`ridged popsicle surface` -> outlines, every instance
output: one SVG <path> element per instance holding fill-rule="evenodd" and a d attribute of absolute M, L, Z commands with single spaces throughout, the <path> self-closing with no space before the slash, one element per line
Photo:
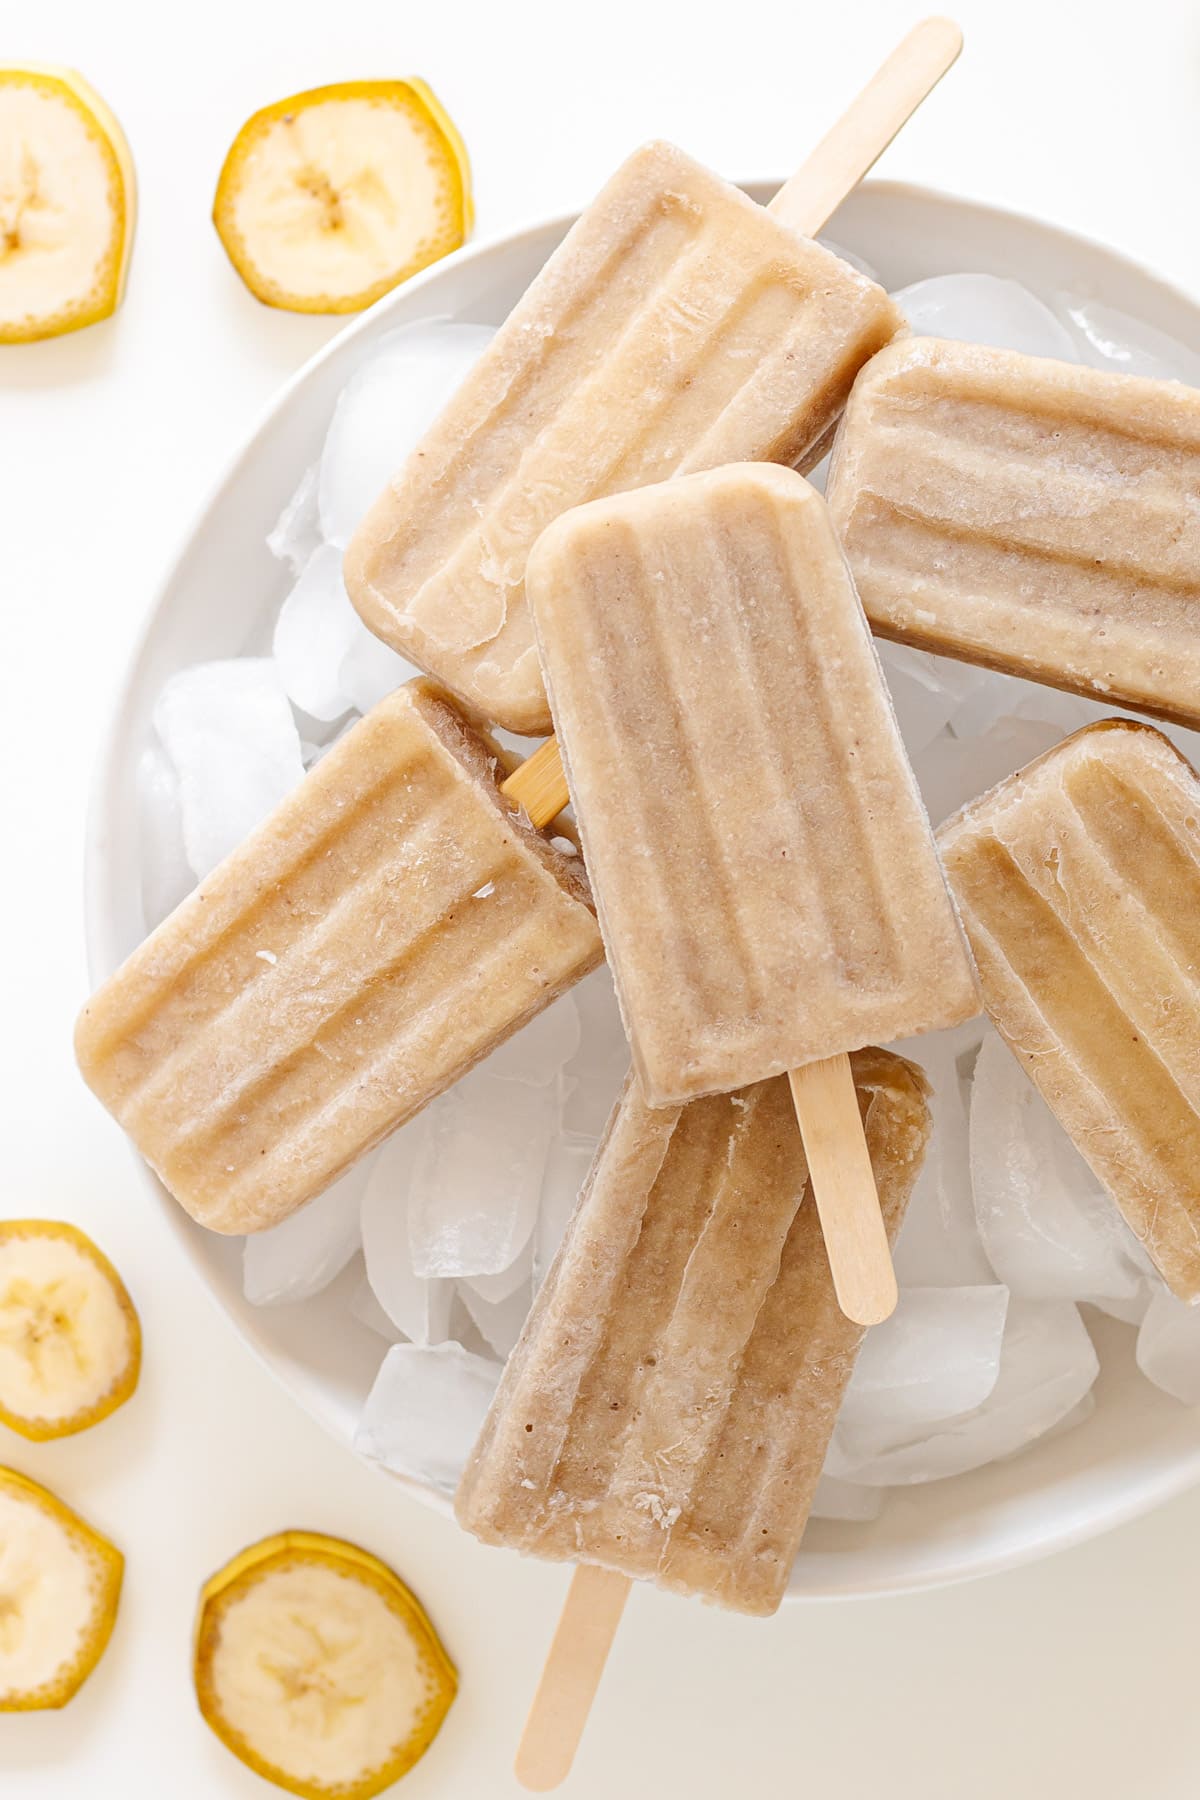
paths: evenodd
<path fill-rule="evenodd" d="M 201 1223 L 228 1233 L 256 1230 L 286 1217 L 602 959 L 602 947 L 582 866 L 529 827 L 498 791 L 507 771 L 490 745 L 429 685 L 418 681 L 388 697 L 334 746 L 279 809 L 164 922 L 88 1002 L 77 1027 L 77 1051 L 84 1076 L 179 1202 Z"/>
<path fill-rule="evenodd" d="M 833 1054 L 955 1023 L 979 1007 L 969 961 L 855 590 L 820 496 L 795 473 L 765 465 L 738 465 L 591 504 L 562 518 L 543 536 L 530 563 L 529 586 L 558 734 L 636 1068 L 652 1105 L 734 1088 Z"/>
<path fill-rule="evenodd" d="M 1184 1300 L 1200 1301 L 1200 779 L 1169 742 L 1151 727 L 1111 720 L 1076 734 L 947 822 L 938 839 L 973 949 L 989 1014 L 1168 1282 Z"/>
<path fill-rule="evenodd" d="M 731 461 L 761 459 L 809 466 L 821 452 L 861 365 L 904 326 L 884 291 L 827 250 L 784 227 L 735 189 L 667 144 L 650 144 L 623 165 L 535 280 L 473 372 L 363 522 L 347 554 L 346 579 L 351 598 L 372 630 L 447 684 L 477 713 L 517 731 L 548 731 L 549 719 L 523 588 L 526 558 L 539 532 L 564 510 L 582 501 Z"/>
<path fill-rule="evenodd" d="M 1144 380 L 957 342 L 913 339 L 886 349 L 858 378 L 839 433 L 827 494 L 867 615 L 880 635 L 1195 725 L 1200 717 L 1200 392 L 1180 383 Z"/>
<path fill-rule="evenodd" d="M 774 1612 L 785 1588 L 863 1329 L 845 1318 L 836 1300 L 787 1081 L 780 1079 L 678 1108 L 648 1109 L 632 1076 L 608 1128 L 560 1251 L 508 1366 L 456 1498 L 459 1521 L 483 1540 L 557 1560 L 585 1560 L 744 1612 Z M 929 1132 L 927 1086 L 920 1071 L 891 1053 L 868 1048 L 851 1059 L 885 1220 L 894 1237 L 921 1165 Z"/>

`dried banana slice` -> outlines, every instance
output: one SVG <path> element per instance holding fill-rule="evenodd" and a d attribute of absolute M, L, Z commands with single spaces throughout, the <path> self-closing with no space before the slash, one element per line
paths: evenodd
<path fill-rule="evenodd" d="M 56 1221 L 0 1221 L 0 1420 L 30 1440 L 44 1440 L 76 1433 L 108 1416 L 134 1392 L 140 1370 L 141 1336 L 137 1315 L 118 1273 L 90 1239 L 74 1226 Z"/>
<path fill-rule="evenodd" d="M 116 1618 L 124 1561 L 119 1551 L 45 1488 L 10 1469 L 0 1467 L 0 1712 L 59 1708 L 70 1700 L 97 1664 L 109 1640 Z"/>
<path fill-rule="evenodd" d="M 132 245 L 136 206 L 136 185 L 132 157 L 118 122 L 100 97 L 75 71 L 32 65 L 0 68 L 0 343 L 24 342 L 62 334 L 97 322 L 115 311 L 122 297 Z"/>
<path fill-rule="evenodd" d="M 200 1709 L 208 1724 L 234 1754 L 263 1777 L 307 1800 L 369 1800 L 417 1762 L 435 1736 L 456 1693 L 457 1676 L 425 1613 L 405 1585 L 383 1562 L 350 1543 L 316 1534 L 289 1531 L 246 1549 L 208 1582 L 202 1592 L 195 1642 L 195 1683 Z"/>
<path fill-rule="evenodd" d="M 303 313 L 355 312 L 463 242 L 473 222 L 468 155 L 455 127 L 426 83 L 415 80 L 350 82 L 308 91 L 277 102 L 253 115 L 241 129 L 228 153 L 218 183 L 212 216 L 225 249 L 245 284 L 263 303 Z"/>

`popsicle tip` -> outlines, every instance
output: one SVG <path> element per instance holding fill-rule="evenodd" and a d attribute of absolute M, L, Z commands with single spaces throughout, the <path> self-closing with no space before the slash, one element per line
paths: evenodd
<path fill-rule="evenodd" d="M 947 67 L 960 55 L 964 45 L 964 37 L 962 28 L 957 21 L 946 15 L 929 15 L 917 23 L 909 39 L 924 38 L 931 43 L 936 42 L 942 46 L 947 60 Z"/>

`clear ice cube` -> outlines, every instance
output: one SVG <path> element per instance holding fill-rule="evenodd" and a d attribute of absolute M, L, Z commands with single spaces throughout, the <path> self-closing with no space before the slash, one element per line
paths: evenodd
<path fill-rule="evenodd" d="M 266 540 L 268 548 L 277 559 L 284 562 L 298 575 L 321 542 L 317 492 L 318 469 L 315 463 L 307 469 Z"/>
<path fill-rule="evenodd" d="M 484 1298 L 474 1283 L 465 1280 L 457 1283 L 458 1295 L 486 1343 L 502 1360 L 506 1360 L 518 1341 L 532 1302 L 532 1283 L 527 1274 L 521 1284 L 506 1296 L 494 1301 Z"/>
<path fill-rule="evenodd" d="M 1141 1325 L 1137 1341 L 1137 1362 L 1144 1375 L 1156 1386 L 1187 1405 L 1200 1407 L 1200 1305 L 1190 1305 L 1180 1300 L 1163 1286 L 1154 1293 Z"/>
<path fill-rule="evenodd" d="M 422 321 L 387 334 L 349 379 L 337 403 L 322 452 L 318 485 L 320 525 L 326 541 L 344 548 L 363 516 L 453 394 L 496 333 L 489 326 L 444 320 Z"/>
<path fill-rule="evenodd" d="M 449 1335 L 454 1288 L 452 1281 L 426 1278 L 414 1270 L 409 1235 L 412 1175 L 417 1148 L 417 1120 L 391 1136 L 377 1152 L 361 1204 L 361 1230 L 367 1280 L 385 1314 L 410 1342 L 421 1345 L 443 1342 Z"/>
<path fill-rule="evenodd" d="M 1055 298 L 1078 342 L 1083 360 L 1100 369 L 1154 379 L 1183 381 L 1194 386 L 1200 385 L 1200 353 L 1165 333 L 1100 300 L 1065 293 Z"/>
<path fill-rule="evenodd" d="M 979 1228 L 993 1269 L 1015 1294 L 1032 1299 L 1132 1299 L 1149 1272 L 1149 1263 L 1113 1201 L 1079 1154 L 1012 1053 L 995 1033 L 989 1033 L 977 1060 L 971 1102 L 970 1135 L 972 1180 Z"/>
<path fill-rule="evenodd" d="M 501 1372 L 500 1364 L 467 1351 L 458 1343 L 450 1342 L 434 1346 L 396 1345 L 387 1353 L 366 1402 L 354 1438 L 355 1449 L 388 1469 L 452 1494 L 480 1430 Z"/>
<path fill-rule="evenodd" d="M 968 1135 L 968 1088 L 970 1072 L 985 1026 L 983 1020 L 971 1020 L 960 1026 L 906 1041 L 899 1047 L 903 1055 L 922 1066 L 931 1084 L 932 1131 L 928 1149 L 895 1248 L 894 1263 L 900 1284 L 910 1287 L 952 1287 L 990 1284 L 995 1279 L 979 1235 L 971 1192 Z"/>
<path fill-rule="evenodd" d="M 1076 338 L 1063 321 L 1042 301 L 1015 280 L 983 273 L 953 273 L 923 280 L 896 292 L 893 298 L 905 315 L 914 334 L 995 346 L 1032 355 L 1073 362 L 1080 360 Z"/>
<path fill-rule="evenodd" d="M 154 728 L 179 781 L 183 838 L 188 864 L 197 878 L 203 878 L 271 812 L 304 775 L 301 742 L 289 703 L 271 659 L 247 658 L 202 664 L 181 671 L 167 681 L 154 708 Z"/>
<path fill-rule="evenodd" d="M 337 670 L 337 685 L 357 712 L 364 714 L 398 687 L 421 672 L 371 633 L 355 613 L 355 628 Z"/>
<path fill-rule="evenodd" d="M 997 1383 L 1009 1296 L 1006 1288 L 993 1284 L 984 1286 L 902 1289 L 896 1310 L 889 1319 L 867 1333 L 837 1422 L 838 1462 L 845 1469 L 868 1464 L 928 1433 L 940 1424 L 982 1407 Z"/>
<path fill-rule="evenodd" d="M 246 1237 L 243 1254 L 243 1293 L 254 1305 L 267 1306 L 302 1301 L 321 1291 L 340 1274 L 360 1247 L 360 1206 L 370 1171 L 370 1159 L 364 1159 L 318 1196 L 276 1226 Z"/>
<path fill-rule="evenodd" d="M 334 721 L 353 705 L 340 683 L 340 671 L 345 657 L 364 628 L 346 594 L 341 569 L 341 552 L 332 546 L 323 546 L 314 553 L 282 605 L 274 631 L 273 654 L 283 688 L 294 705 L 318 721 Z"/>
<path fill-rule="evenodd" d="M 146 929 L 151 930 L 174 910 L 196 883 L 188 863 L 183 840 L 182 813 L 179 779 L 174 766 L 158 743 L 148 745 L 139 757 L 135 779 L 137 792 L 142 901 Z"/>
<path fill-rule="evenodd" d="M 869 1485 L 909 1485 L 956 1475 L 1019 1452 L 1063 1422 L 1090 1392 L 1099 1369 L 1095 1349 L 1074 1304 L 1063 1301 L 1033 1301 L 1010 1298 L 997 1381 L 980 1407 L 930 1428 L 863 1464 L 843 1455 L 837 1430 L 825 1468 L 835 1477 Z"/>
<path fill-rule="evenodd" d="M 547 1155 L 560 1112 L 555 1083 L 499 1078 L 484 1064 L 430 1104 L 409 1128 L 417 1140 L 410 1193 L 409 1232 L 413 1266 L 418 1275 L 448 1277 L 498 1274 L 512 1265 L 532 1233 L 542 1186 Z"/>

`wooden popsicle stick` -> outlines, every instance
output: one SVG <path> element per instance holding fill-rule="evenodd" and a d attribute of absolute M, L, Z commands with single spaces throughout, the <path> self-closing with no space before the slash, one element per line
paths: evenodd
<path fill-rule="evenodd" d="M 899 1295 L 848 1055 L 841 1053 L 789 1072 L 793 1101 L 807 1157 L 812 1187 L 839 1306 L 848 1318 L 866 1326 L 880 1323 L 894 1311 Z"/>
<path fill-rule="evenodd" d="M 807 236 L 815 235 L 893 141 L 895 136 L 956 60 L 962 48 L 962 31 L 952 20 L 932 16 L 920 22 L 894 50 L 837 123 L 771 201 L 767 209 L 783 223 Z"/>
<path fill-rule="evenodd" d="M 501 792 L 521 808 L 536 828 L 540 829 L 549 824 L 569 803 L 569 792 L 557 742 L 553 737 L 548 739 L 519 766 L 501 785 Z"/>
<path fill-rule="evenodd" d="M 576 1568 L 513 1764 L 517 1779 L 528 1791 L 545 1792 L 557 1787 L 570 1771 L 631 1586 L 629 1578 L 591 1564 L 578 1564 Z"/>
<path fill-rule="evenodd" d="M 792 1072 L 789 1078 L 839 1302 L 849 1317 L 867 1325 L 887 1317 L 896 1304 L 896 1284 L 848 1058 L 843 1054 Z M 960 29 L 948 19 L 929 18 L 914 28 L 768 208 L 785 224 L 809 236 L 816 233 L 858 183 L 956 59 L 963 45 Z M 629 1593 L 629 1579 L 591 1565 L 577 1566 L 513 1765 L 519 1782 L 531 1791 L 545 1792 L 560 1784 L 570 1770 Z M 502 791 L 522 807 L 536 828 L 547 826 L 570 798 L 556 739 L 550 738 L 502 784 Z"/>

